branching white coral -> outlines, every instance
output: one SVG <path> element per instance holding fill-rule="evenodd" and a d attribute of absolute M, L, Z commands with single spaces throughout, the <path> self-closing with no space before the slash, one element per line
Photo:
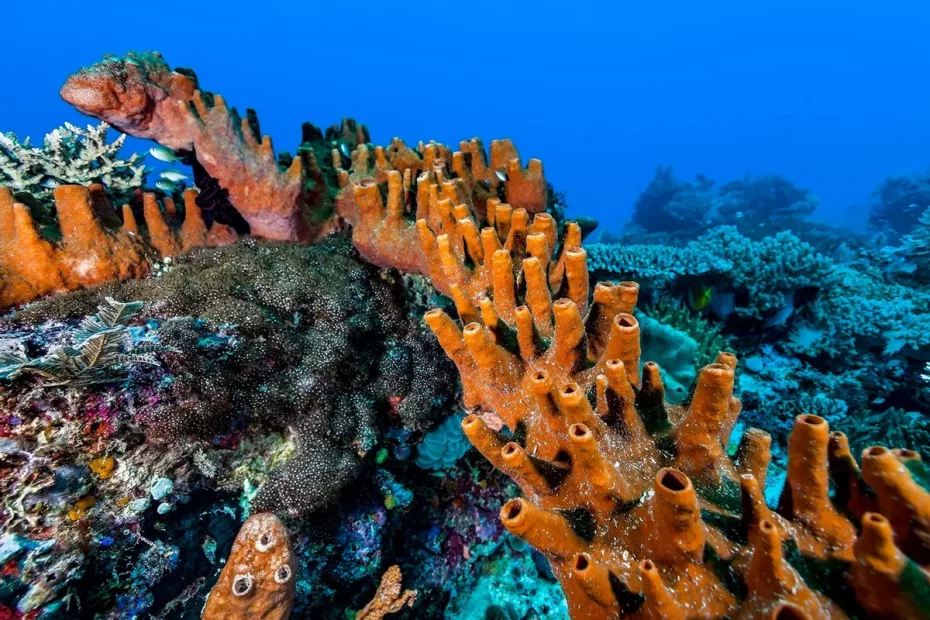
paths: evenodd
<path fill-rule="evenodd" d="M 47 198 L 53 189 L 61 184 L 80 184 L 101 183 L 114 193 L 123 194 L 143 185 L 147 171 L 142 163 L 143 156 L 134 153 L 127 159 L 119 159 L 119 151 L 125 143 L 126 135 L 122 134 L 113 142 L 107 143 L 106 138 L 109 125 L 105 123 L 83 129 L 68 123 L 46 135 L 42 148 L 32 146 L 28 137 L 20 142 L 13 133 L 0 134 L 0 185 L 7 186 L 17 192 L 27 192 L 40 199 Z"/>

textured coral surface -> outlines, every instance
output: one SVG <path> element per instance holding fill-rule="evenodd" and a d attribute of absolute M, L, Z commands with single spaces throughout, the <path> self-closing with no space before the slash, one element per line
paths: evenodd
<path fill-rule="evenodd" d="M 218 551 L 230 548 L 226 530 L 245 512 L 269 509 L 246 520 L 202 612 L 205 618 L 349 617 L 376 593 L 356 617 L 472 612 L 474 596 L 454 597 L 460 583 L 491 591 L 510 581 L 517 606 L 486 604 L 484 616 L 560 613 L 562 600 L 527 600 L 561 585 L 572 618 L 918 618 L 930 615 L 930 476 L 918 452 L 872 445 L 872 434 L 831 432 L 834 421 L 860 420 L 867 429 L 914 422 L 914 428 L 880 437 L 924 437 L 903 388 L 927 359 L 927 218 L 908 205 L 901 246 L 863 265 L 834 239 L 786 231 L 816 208 L 816 198 L 776 175 L 736 181 L 715 192 L 706 178 L 682 185 L 664 168 L 640 199 L 636 220 L 655 241 L 582 247 L 583 226 L 565 222 L 538 159 L 524 165 L 511 141 L 462 141 L 457 152 L 441 144 L 370 146 L 366 128 L 349 121 L 324 133 L 306 123 L 297 154 L 277 153 L 251 110 L 242 117 L 219 96 L 202 90 L 191 70 L 171 69 L 157 53 L 108 58 L 69 77 L 60 94 L 80 110 L 134 136 L 155 140 L 191 166 L 212 213 L 189 191 L 182 207 L 138 191 L 118 215 L 107 202 L 102 185 L 61 185 L 54 190 L 56 219 L 48 226 L 23 196 L 0 187 L 0 307 L 59 293 L 0 321 L 0 377 L 13 386 L 0 394 L 0 486 L 3 490 L 0 596 L 16 605 L 12 618 L 42 610 L 73 614 L 73 584 L 103 583 L 82 601 L 81 613 L 168 617 L 204 599 Z M 643 362 L 636 282 L 589 282 L 592 270 L 641 281 L 655 310 L 665 293 L 700 290 L 708 307 L 688 302 L 695 315 L 689 335 L 642 321 L 660 352 Z M 734 353 L 712 351 L 719 326 L 736 324 L 759 339 L 746 361 L 745 402 L 774 435 L 742 425 Z M 492 466 L 461 454 L 462 437 L 446 424 L 420 444 L 421 468 L 410 462 L 411 444 L 457 401 L 454 377 L 425 330 L 430 329 L 459 372 L 466 415 L 459 429 Z M 31 153 L 8 138 L 0 142 L 7 185 L 49 189 L 60 177 L 24 171 Z M 50 381 L 48 360 L 91 355 L 100 365 L 91 383 Z M 813 365 L 878 351 L 883 362 L 843 361 L 850 370 L 828 390 Z M 104 127 L 90 139 L 132 188 L 144 171 L 103 145 Z M 922 187 L 898 183 L 884 188 L 885 218 Z M 451 303 L 412 322 L 406 294 L 446 303 Z M 119 345 L 106 350 L 84 328 L 95 320 Z M 247 232 L 265 239 L 209 250 Z M 105 322 L 103 299 L 119 314 L 126 320 Z M 782 478 L 781 495 L 766 502 L 774 478 Z M 403 590 L 399 565 L 419 591 Z M 488 506 L 500 504 L 499 522 L 490 523 Z M 697 355 L 714 362 L 691 374 Z"/>

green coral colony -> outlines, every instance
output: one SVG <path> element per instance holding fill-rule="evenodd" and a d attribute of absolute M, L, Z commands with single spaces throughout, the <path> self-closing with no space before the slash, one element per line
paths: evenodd
<path fill-rule="evenodd" d="M 778 176 L 739 179 L 720 187 L 704 177 L 685 183 L 660 166 L 620 237 L 565 221 L 565 199 L 545 182 L 538 159 L 524 165 L 510 141 L 464 141 L 457 150 L 436 143 L 372 145 L 365 127 L 349 119 L 324 131 L 306 123 L 297 153 L 275 152 L 250 109 L 243 118 L 187 70 L 171 70 L 157 53 L 107 59 L 70 77 L 61 95 L 101 124 L 56 128 L 40 146 L 0 133 L 0 297 L 7 307 L 0 330 L 0 618 L 348 618 L 439 618 L 929 617 L 930 477 L 922 463 L 930 448 L 930 178 L 890 178 L 878 190 L 868 237 L 809 222 L 817 197 Z M 178 168 L 154 177 L 140 155 L 119 156 L 127 134 L 155 141 L 150 155 Z M 688 470 L 686 454 L 697 425 L 720 470 Z M 669 548 L 615 529 L 633 515 L 663 529 Z M 587 374 L 592 380 L 531 391 L 526 385 Z M 618 490 L 617 473 L 637 475 L 630 498 Z M 733 379 L 733 350 L 741 354 L 732 394 L 714 383 Z M 591 385 L 588 397 L 573 398 L 571 385 Z M 897 451 L 877 470 L 882 444 Z M 500 389 L 509 395 L 506 407 L 490 406 Z M 539 440 L 544 413 L 551 438 Z"/>

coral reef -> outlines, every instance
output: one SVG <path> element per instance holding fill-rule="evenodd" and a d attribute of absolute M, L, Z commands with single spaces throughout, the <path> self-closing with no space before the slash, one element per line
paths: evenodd
<path fill-rule="evenodd" d="M 109 56 L 69 77 L 61 91 L 61 96 L 83 113 L 103 120 L 124 133 L 153 140 L 175 151 L 193 152 L 201 166 L 229 195 L 230 202 L 247 222 L 253 235 L 270 239 L 304 241 L 315 239 L 325 232 L 324 222 L 317 220 L 306 202 L 306 174 L 316 175 L 320 172 L 310 150 L 306 161 L 301 157 L 294 158 L 287 170 L 280 170 L 270 138 L 260 136 L 257 119 L 253 113 L 242 119 L 234 108 L 229 109 L 221 96 L 200 90 L 196 75 L 189 70 L 172 71 L 158 53 L 144 53 L 119 57 Z"/>
<path fill-rule="evenodd" d="M 694 183 L 682 182 L 675 178 L 671 166 L 659 166 L 653 178 L 634 204 L 634 209 L 631 222 L 638 228 L 648 233 L 665 233 L 674 234 L 689 230 L 697 223 L 704 224 L 713 209 L 713 201 L 712 188 L 715 182 L 699 174 Z"/>
<path fill-rule="evenodd" d="M 803 221 L 807 227 L 806 218 L 814 212 L 819 202 L 816 196 L 777 175 L 750 177 L 729 182 L 715 191 L 715 182 L 699 174 L 693 183 L 682 182 L 675 178 L 671 168 L 659 166 L 653 179 L 635 202 L 631 223 L 636 230 L 655 235 L 660 234 L 683 239 L 693 238 L 696 231 L 723 225 L 735 226 L 741 234 L 757 239 L 791 228 L 804 229 L 797 225 Z"/>
<path fill-rule="evenodd" d="M 47 387 L 64 386 L 80 387 L 117 380 L 121 368 L 140 363 L 159 364 L 155 357 L 133 342 L 126 325 L 141 309 L 142 303 L 122 303 L 107 297 L 95 315 L 85 318 L 73 333 L 71 344 L 58 347 L 45 355 L 32 359 L 27 356 L 23 343 L 18 343 L 7 350 L 0 350 L 0 379 L 12 380 L 25 373 L 33 373 L 45 378 L 43 385 Z"/>
<path fill-rule="evenodd" d="M 287 620 L 290 616 L 295 594 L 295 559 L 288 531 L 274 514 L 260 513 L 251 516 L 243 525 L 234 543 L 227 562 L 207 599 L 202 616 L 203 620 L 213 620 L 261 618 L 271 620 Z"/>
<path fill-rule="evenodd" d="M 920 283 L 930 282 L 930 206 L 928 206 L 910 233 L 904 236 L 902 240 L 901 254 L 912 267 L 910 271 L 913 279 Z"/>
<path fill-rule="evenodd" d="M 151 263 L 159 258 L 171 257 L 197 247 L 222 245 L 236 240 L 235 231 L 216 223 L 208 228 L 195 201 L 196 191 L 185 192 L 184 218 L 179 227 L 168 224 L 179 217 L 173 200 L 167 198 L 161 207 L 154 194 L 147 193 L 142 196 L 141 222 L 129 204 L 123 205 L 121 219 L 112 208 L 100 184 L 87 186 L 61 185 L 54 190 L 60 240 L 50 240 L 40 235 L 28 207 L 16 201 L 8 189 L 0 187 L 0 309 L 21 304 L 48 294 L 98 285 L 107 281 L 141 277 L 149 272 Z"/>
<path fill-rule="evenodd" d="M 241 116 L 185 69 L 172 70 L 156 53 L 110 57 L 72 76 L 61 90 L 66 101 L 122 131 L 160 143 L 153 153 L 190 164 L 199 191 L 159 199 L 138 189 L 145 170 L 105 141 L 106 125 L 51 133 L 43 150 L 2 138 L 0 208 L 0 306 L 25 305 L 0 321 L 0 617 L 91 617 L 254 617 L 471 617 L 923 617 L 930 608 L 930 479 L 925 464 L 930 292 L 926 284 L 928 223 L 922 181 L 885 183 L 883 232 L 866 241 L 806 223 L 817 198 L 774 174 L 715 186 L 704 176 L 683 184 L 662 167 L 636 206 L 637 241 L 581 245 L 593 222 L 564 222 L 565 200 L 546 181 L 539 160 L 523 163 L 511 141 L 464 141 L 457 151 L 437 143 L 372 145 L 365 127 L 348 119 L 324 132 L 306 122 L 297 153 L 275 153 L 251 109 Z M 730 344 L 747 353 L 738 377 Z"/>
<path fill-rule="evenodd" d="M 765 175 L 757 178 L 746 178 L 729 182 L 720 188 L 714 207 L 719 223 L 734 225 L 743 233 L 753 238 L 771 235 L 787 229 L 802 229 L 805 224 L 804 220 L 815 211 L 819 203 L 819 199 L 807 190 L 796 187 L 792 183 L 777 175 Z"/>
<path fill-rule="evenodd" d="M 376 271 L 349 257 L 350 249 L 338 240 L 314 246 L 285 245 L 250 241 L 202 252 L 176 262 L 161 278 L 110 283 L 98 288 L 36 302 L 11 317 L 18 326 L 33 325 L 48 318 L 82 317 L 108 297 L 146 302 L 144 320 L 156 320 L 161 364 L 145 382 L 153 392 L 150 404 L 137 406 L 136 415 L 147 424 L 151 436 L 167 441 L 192 434 L 205 438 L 230 432 L 239 420 L 288 431 L 290 455 L 261 489 L 253 503 L 256 509 L 301 513 L 326 505 L 360 472 L 363 457 L 376 445 L 381 416 L 396 415 L 410 428 L 427 427 L 450 410 L 455 393 L 451 368 L 445 363 L 437 364 L 438 350 L 416 320 L 404 313 L 403 295 Z"/>
<path fill-rule="evenodd" d="M 724 320 L 732 314 L 756 320 L 784 322 L 794 309 L 794 299 L 797 294 L 818 286 L 828 270 L 830 261 L 815 251 L 812 247 L 787 230 L 760 240 L 752 240 L 731 226 L 722 226 L 711 230 L 684 246 L 601 244 L 585 245 L 595 277 L 631 278 L 659 293 L 667 293 L 670 288 L 700 281 L 713 284 L 717 300 L 731 295 L 728 309 L 711 307 Z"/>
<path fill-rule="evenodd" d="M 879 201 L 873 205 L 869 217 L 869 223 L 874 229 L 891 231 L 893 234 L 904 235 L 910 232 L 921 216 L 930 205 L 930 177 L 923 175 L 912 175 L 910 176 L 893 176 L 885 179 L 875 193 Z"/>
<path fill-rule="evenodd" d="M 541 161 L 532 158 L 524 168 L 514 145 L 508 140 L 492 141 L 489 156 L 479 139 L 461 142 L 459 152 L 433 142 L 412 149 L 396 138 L 388 148 L 369 146 L 366 128 L 349 121 L 325 134 L 333 147 L 328 153 L 322 152 L 323 134 L 307 123 L 297 157 L 284 152 L 276 157 L 269 137 L 259 138 L 257 117 L 251 110 L 243 119 L 217 95 L 200 90 L 195 74 L 187 69 L 172 71 L 157 52 L 107 58 L 71 76 L 61 90 L 62 97 L 86 114 L 94 116 L 131 135 L 152 139 L 189 159 L 203 170 L 197 184 L 220 188 L 247 227 L 243 232 L 268 239 L 313 242 L 339 225 L 331 217 L 333 211 L 352 227 L 353 243 L 365 259 L 379 267 L 395 267 L 406 273 L 429 275 L 444 294 L 440 252 L 434 239 L 456 226 L 461 213 L 453 213 L 452 204 L 468 204 L 476 225 L 495 224 L 505 238 L 513 216 L 519 226 L 524 215 L 562 208 L 544 176 Z M 500 221 L 495 220 L 499 205 L 504 204 Z M 452 246 L 460 251 L 461 241 L 453 238 Z M 341 188 L 335 196 L 332 184 Z M 387 196 L 386 208 L 381 193 Z"/>
<path fill-rule="evenodd" d="M 842 418 L 838 426 L 848 435 L 851 450 L 858 454 L 869 446 L 884 443 L 904 447 L 920 454 L 921 458 L 930 460 L 930 420 L 927 415 L 916 411 L 906 411 L 893 407 L 882 411 L 871 411 L 867 409 L 854 410 Z"/>
<path fill-rule="evenodd" d="M 509 322 L 503 312 L 486 313 L 496 320 L 470 323 L 462 329 L 440 309 L 428 312 L 425 319 L 462 375 L 467 405 L 496 412 L 511 430 L 510 437 L 496 433 L 476 414 L 465 418 L 463 429 L 481 453 L 518 483 L 527 497 L 507 502 L 500 512 L 504 525 L 546 555 L 562 584 L 573 618 L 595 618 L 634 614 L 640 617 L 756 616 L 841 617 L 865 610 L 874 615 L 917 614 L 930 576 L 924 571 L 928 550 L 924 541 L 930 498 L 907 471 L 915 455 L 872 446 L 864 452 L 861 474 L 842 433 L 830 433 L 825 419 L 809 414 L 798 416 L 790 437 L 787 483 L 777 512 L 768 508 L 762 498 L 772 439 L 763 430 L 744 431 L 734 460 L 724 451 L 742 405 L 733 395 L 736 358 L 727 352 L 701 371 L 692 396 L 680 407 L 667 405 L 658 365 L 647 361 L 640 373 L 639 324 L 631 314 L 639 288 L 630 283 L 616 285 L 599 283 L 589 312 L 587 295 L 545 303 L 542 313 L 518 305 Z M 513 296 L 496 287 L 491 306 L 511 306 Z M 526 298 L 551 294 L 527 279 Z M 844 570 L 850 574 L 857 603 L 844 590 Z M 831 473 L 839 490 L 836 508 L 828 492 Z M 587 291 L 587 271 L 579 270 L 575 287 Z M 880 562 L 883 557 L 895 558 L 888 569 Z"/>

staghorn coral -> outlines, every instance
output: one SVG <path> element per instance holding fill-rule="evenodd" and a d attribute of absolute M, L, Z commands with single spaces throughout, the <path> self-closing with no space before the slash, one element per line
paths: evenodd
<path fill-rule="evenodd" d="M 916 617 L 925 612 L 928 583 L 930 498 L 907 470 L 916 463 L 914 454 L 873 447 L 864 451 L 861 471 L 851 454 L 845 434 L 832 432 L 823 417 L 799 415 L 790 436 L 787 480 L 777 512 L 762 500 L 772 438 L 756 428 L 744 431 L 734 459 L 724 451 L 742 405 L 733 395 L 736 357 L 726 352 L 701 371 L 691 398 L 681 406 L 667 405 L 658 365 L 648 361 L 640 371 L 639 325 L 632 313 L 639 287 L 631 283 L 598 283 L 590 307 L 587 294 L 550 302 L 548 288 L 526 280 L 526 299 L 546 297 L 541 313 L 519 305 L 508 320 L 503 312 L 489 313 L 461 328 L 441 310 L 432 310 L 424 317 L 461 374 L 466 405 L 498 414 L 512 434 L 497 434 L 477 414 L 466 417 L 462 427 L 480 453 L 519 484 L 527 497 L 510 500 L 500 511 L 505 527 L 544 553 L 562 584 L 572 618 L 636 617 L 641 618 L 730 617 L 840 618 L 865 612 L 880 616 Z M 496 286 L 490 305 L 510 307 L 514 292 Z M 587 291 L 587 271 L 574 274 L 574 289 Z M 842 573 L 848 573 L 855 598 L 846 591 Z M 836 505 L 830 500 L 830 475 L 837 489 Z"/>
<path fill-rule="evenodd" d="M 320 171 L 311 149 L 302 151 L 303 157 L 294 157 L 286 171 L 279 168 L 270 137 L 260 136 L 257 118 L 254 113 L 241 118 L 235 108 L 229 109 L 221 96 L 200 90 L 196 77 L 191 70 L 172 70 L 158 53 L 142 53 L 123 57 L 107 56 L 103 60 L 72 75 L 61 89 L 61 97 L 83 113 L 103 120 L 124 133 L 153 140 L 176 151 L 193 152 L 198 163 L 228 193 L 231 203 L 248 224 L 253 235 L 276 240 L 312 241 L 326 232 L 325 222 L 316 218 L 307 200 L 307 173 L 318 178 Z"/>
<path fill-rule="evenodd" d="M 496 226 L 499 233 L 506 237 L 512 222 L 525 223 L 528 215 L 546 211 L 550 194 L 539 160 L 532 159 L 524 169 L 516 149 L 508 139 L 492 141 L 489 160 L 480 140 L 463 141 L 457 152 L 437 143 L 422 144 L 414 151 L 396 137 L 389 148 L 375 147 L 373 152 L 363 143 L 353 153 L 350 167 L 335 149 L 332 155 L 342 188 L 336 200 L 336 212 L 352 226 L 353 243 L 365 259 L 381 267 L 394 267 L 404 272 L 430 276 L 437 288 L 446 294 L 435 237 L 457 229 L 463 219 L 467 219 L 469 249 L 477 248 L 479 226 L 485 223 Z M 449 241 L 459 251 L 463 242 L 456 233 Z"/>
<path fill-rule="evenodd" d="M 852 451 L 860 452 L 871 445 L 884 444 L 900 446 L 920 454 L 922 459 L 930 459 L 930 419 L 924 414 L 914 411 L 906 411 L 896 408 L 890 408 L 884 411 L 854 410 L 837 425 L 847 434 Z"/>
<path fill-rule="evenodd" d="M 290 616 L 295 594 L 295 579 L 296 560 L 287 529 L 276 516 L 270 513 L 258 513 L 246 520 L 237 536 L 225 566 L 207 599 L 202 615 L 203 620 L 245 620 L 253 618 L 272 620 L 287 620 Z"/>
<path fill-rule="evenodd" d="M 8 189 L 0 187 L 0 309 L 18 305 L 49 294 L 98 285 L 107 281 L 141 277 L 148 274 L 151 262 L 156 258 L 175 256 L 196 247 L 222 245 L 234 240 L 237 236 L 231 229 L 219 224 L 207 227 L 195 202 L 195 190 L 185 192 L 184 220 L 178 229 L 168 224 L 178 215 L 174 202 L 168 198 L 160 207 L 154 194 L 143 194 L 142 227 L 130 205 L 122 205 L 122 219 L 112 209 L 101 185 L 93 184 L 88 187 L 69 185 L 58 186 L 54 192 L 61 241 L 52 242 L 40 235 L 28 207 L 16 201 Z"/>
<path fill-rule="evenodd" d="M 412 607 L 416 601 L 417 595 L 417 590 L 402 590 L 402 575 L 399 566 L 395 565 L 388 568 L 385 572 L 373 599 L 361 610 L 355 616 L 356 620 L 380 620 L 386 616 L 397 612 L 405 607 Z"/>
<path fill-rule="evenodd" d="M 0 186 L 8 187 L 16 194 L 28 194 L 42 201 L 50 200 L 53 189 L 59 185 L 70 184 L 85 185 L 102 184 L 110 196 L 127 200 L 135 189 L 143 187 L 147 171 L 141 162 L 143 157 L 134 153 L 124 160 L 119 158 L 118 153 L 124 144 L 126 136 L 122 135 L 110 143 L 105 142 L 109 124 L 103 123 L 83 129 L 69 123 L 46 135 L 41 148 L 31 146 L 28 136 L 22 143 L 12 134 L 0 134 Z"/>

